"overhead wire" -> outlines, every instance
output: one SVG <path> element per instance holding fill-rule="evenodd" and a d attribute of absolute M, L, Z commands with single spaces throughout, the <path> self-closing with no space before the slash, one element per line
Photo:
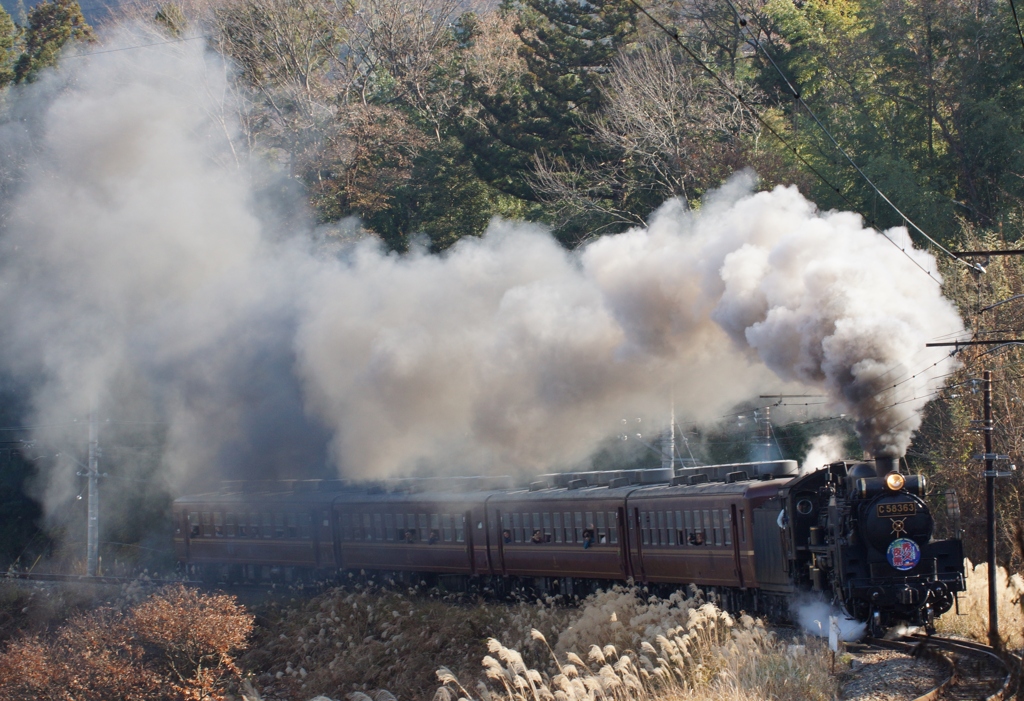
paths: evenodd
<path fill-rule="evenodd" d="M 777 130 L 740 94 L 734 90 L 689 47 L 679 37 L 678 30 L 668 27 L 656 18 L 636 0 L 628 0 L 633 5 L 664 33 L 674 41 L 698 66 L 718 82 L 727 93 L 745 107 L 765 129 L 774 136 L 790 151 L 819 179 L 845 201 L 851 209 L 857 209 L 857 205 L 812 164 Z M 911 262 L 937 283 L 941 285 L 941 281 L 897 243 L 888 237 L 884 237 L 903 252 Z M 869 216 L 868 221 L 874 223 Z"/>
<path fill-rule="evenodd" d="M 867 183 L 877 196 L 881 197 L 906 223 L 933 245 L 948 256 L 974 270 L 984 273 L 984 268 L 977 264 L 968 261 L 958 256 L 933 238 L 912 220 L 885 195 L 853 159 L 811 109 L 802 96 L 757 37 L 747 26 L 745 15 L 738 10 L 731 0 L 725 0 L 736 15 L 741 31 L 746 33 L 749 38 L 748 42 L 763 53 L 788 89 L 797 103 L 804 108 L 817 126 L 860 176 Z M 890 238 L 889 240 L 906 254 L 906 250 Z M 869 216 L 868 221 L 874 224 L 873 218 Z M 929 277 L 934 277 L 929 272 Z M 1024 45 L 1024 37 L 1021 44 Z"/>
<path fill-rule="evenodd" d="M 741 95 L 735 91 L 688 46 L 681 40 L 677 29 L 668 27 L 656 18 L 636 0 L 628 0 L 632 4 L 665 34 L 669 37 L 700 67 L 719 83 L 725 91 L 747 109 L 755 118 L 762 125 L 790 151 L 817 177 L 845 201 L 851 209 L 857 209 L 857 206 L 851 199 L 829 180 L 816 168 L 784 137 Z M 895 241 L 883 234 L 884 238 L 904 253 L 909 260 L 937 284 L 941 285 L 942 281 L 926 268 Z M 868 222 L 874 225 L 874 220 L 867 216 Z M 968 265 L 972 265 L 964 261 Z"/>
<path fill-rule="evenodd" d="M 1021 43 L 1023 49 L 1024 47 L 1024 33 L 1022 33 L 1021 27 L 1019 22 L 1014 0 L 1009 0 L 1009 2 L 1012 12 L 1013 19 L 1016 27 L 1017 33 Z"/>
<path fill-rule="evenodd" d="M 116 48 L 90 52 L 78 53 L 69 53 L 62 58 L 66 59 L 83 58 L 85 57 L 111 53 L 165 45 L 193 41 L 200 39 L 212 39 L 212 37 L 205 35 L 180 38 L 147 44 Z"/>

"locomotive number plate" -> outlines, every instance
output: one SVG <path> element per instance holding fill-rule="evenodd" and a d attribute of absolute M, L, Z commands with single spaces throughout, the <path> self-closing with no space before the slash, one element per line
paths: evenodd
<path fill-rule="evenodd" d="M 900 502 L 896 503 L 887 503 L 877 505 L 876 510 L 877 516 L 882 517 L 886 517 L 910 515 L 916 514 L 917 510 L 917 505 L 913 502 Z"/>

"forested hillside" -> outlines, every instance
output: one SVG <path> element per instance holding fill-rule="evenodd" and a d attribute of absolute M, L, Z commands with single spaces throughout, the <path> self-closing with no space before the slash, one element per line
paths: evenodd
<path fill-rule="evenodd" d="M 492 214 L 552 222 L 567 247 L 593 232 L 612 233 L 643 222 L 668 197 L 683 197 L 691 206 L 737 168 L 754 167 L 765 187 L 794 181 L 824 208 L 855 209 L 884 227 L 904 223 L 835 147 L 834 139 L 908 218 L 942 241 L 955 238 L 963 221 L 1016 234 L 1020 217 L 1024 49 L 1008 8 L 995 3 L 873 0 L 651 3 L 647 8 L 716 74 L 713 78 L 628 0 L 607 0 L 585 4 L 524 0 L 488 10 L 449 0 L 357 0 L 193 0 L 124 10 L 111 24 L 141 19 L 169 39 L 208 36 L 211 47 L 232 59 L 249 102 L 245 125 L 256 151 L 281 163 L 305 189 L 322 222 L 355 215 L 391 248 L 403 251 L 416 234 L 426 235 L 435 252 L 482 231 Z M 40 68 L 54 63 L 64 43 L 92 37 L 73 0 L 58 0 L 33 7 L 22 29 L 0 14 L 0 85 L 31 81 Z M 786 139 L 788 147 L 765 128 L 766 123 Z"/>
<path fill-rule="evenodd" d="M 950 0 L 692 0 L 681 2 L 507 0 L 499 7 L 446 0 L 192 0 L 123 8 L 98 32 L 88 27 L 75 0 L 52 0 L 33 6 L 18 23 L 0 9 L 0 107 L 5 125 L 18 121 L 11 100 L 52 66 L 97 49 L 96 36 L 141 24 L 149 41 L 116 50 L 147 51 L 147 46 L 201 41 L 229 61 L 248 156 L 274 164 L 303 193 L 318 223 L 359 229 L 398 253 L 418 245 L 438 254 L 465 237 L 480 236 L 494 216 L 547 223 L 565 248 L 641 225 L 670 197 L 699 209 L 702 196 L 744 168 L 757 172 L 761 190 L 792 182 L 821 209 L 854 210 L 879 229 L 908 224 L 910 240 L 896 236 L 898 246 L 928 246 L 920 230 L 950 247 L 1005 247 L 1024 234 L 1024 41 L 1007 4 Z M 966 430 L 980 412 L 977 394 L 951 390 L 932 406 L 910 459 L 959 492 L 969 519 L 978 518 L 977 437 Z M 1022 273 L 1011 261 L 992 266 L 985 277 L 953 261 L 946 270 L 946 289 L 973 327 L 1023 330 L 1017 317 L 981 317 L 983 306 L 1021 292 Z M 999 413 L 1002 451 L 1024 460 L 1024 411 L 1008 391 Z M 952 384 L 961 387 L 992 361 L 1007 370 L 1007 379 L 1023 373 L 1012 346 L 992 356 L 969 356 Z M 1015 480 L 1002 492 L 1007 507 L 1020 508 Z M 14 167 L 0 162 L 0 187 L 12 187 Z M 1008 539 L 1015 524 L 1006 519 L 1004 533 Z"/>

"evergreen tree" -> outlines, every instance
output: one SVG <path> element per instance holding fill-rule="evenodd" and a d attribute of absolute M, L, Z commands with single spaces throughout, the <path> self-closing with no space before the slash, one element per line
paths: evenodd
<path fill-rule="evenodd" d="M 467 77 L 467 88 L 476 108 L 471 119 L 465 120 L 462 139 L 474 157 L 474 164 L 483 179 L 505 192 L 525 200 L 537 200 L 528 180 L 536 155 L 573 159 L 594 157 L 593 149 L 584 117 L 594 114 L 601 108 L 601 85 L 615 57 L 636 33 L 636 9 L 626 0 L 520 0 L 507 5 L 502 11 L 517 13 L 515 30 L 521 41 L 520 54 L 524 60 L 526 69 L 521 81 L 496 91 L 481 89 L 471 72 Z"/>
<path fill-rule="evenodd" d="M 14 81 L 14 67 L 19 47 L 20 31 L 8 13 L 0 5 L 0 89 Z"/>
<path fill-rule="evenodd" d="M 14 65 L 15 81 L 19 83 L 33 82 L 41 71 L 57 64 L 62 49 L 71 41 L 92 41 L 94 37 L 91 27 L 87 24 L 77 0 L 47 0 L 35 6 L 28 13 L 28 25 L 25 31 L 24 51 Z"/>
<path fill-rule="evenodd" d="M 908 0 L 810 0 L 796 5 L 789 0 L 772 0 L 764 7 L 771 25 L 765 31 L 775 39 L 769 49 L 810 106 L 880 189 L 925 230 L 948 240 L 959 232 L 958 217 L 989 227 L 1024 200 L 1024 183 L 1018 174 L 1024 170 L 1024 71 L 1016 28 L 1002 6 L 964 5 L 948 0 L 919 3 Z M 795 109 L 790 97 L 781 104 L 792 113 L 796 139 L 805 155 L 863 211 L 884 227 L 903 223 L 847 163 L 802 109 Z M 849 203 L 821 183 L 812 194 L 821 206 L 849 209 Z M 763 63 L 764 86 L 780 85 L 773 66 Z"/>

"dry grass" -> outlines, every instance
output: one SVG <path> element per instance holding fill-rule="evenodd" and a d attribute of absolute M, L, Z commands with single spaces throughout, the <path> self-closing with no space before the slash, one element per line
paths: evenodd
<path fill-rule="evenodd" d="M 396 699 L 479 699 L 483 701 L 526 701 L 599 699 L 735 701 L 822 701 L 835 698 L 837 685 L 828 672 L 829 651 L 817 639 L 784 642 L 749 615 L 734 618 L 703 598 L 700 592 L 678 593 L 665 599 L 649 597 L 643 589 L 617 587 L 588 598 L 576 608 L 558 607 L 551 601 L 506 604 L 494 602 L 455 603 L 425 596 L 363 587 L 332 590 L 310 601 L 270 607 L 263 615 L 254 649 L 241 660 L 248 669 L 256 671 L 248 698 L 307 700 L 317 696 L 354 701 Z"/>
<path fill-rule="evenodd" d="M 967 590 L 960 595 L 959 616 L 952 610 L 939 619 L 936 626 L 939 633 L 950 635 L 957 635 L 987 643 L 988 639 L 988 567 L 986 562 L 975 566 L 967 559 L 965 565 Z M 1021 649 L 1024 645 L 1024 610 L 1021 598 L 1024 593 L 1024 578 L 1019 574 L 1009 575 L 1006 569 L 1000 566 L 997 571 L 998 610 L 1000 635 L 1005 645 L 1011 649 Z"/>
<path fill-rule="evenodd" d="M 484 678 L 467 689 L 447 666 L 436 673 L 443 686 L 436 692 L 435 701 L 478 699 L 485 701 L 592 701 L 598 698 L 620 701 L 731 700 L 824 701 L 835 698 L 837 685 L 828 672 L 828 652 L 818 640 L 805 640 L 795 645 L 782 642 L 759 621 L 743 614 L 738 620 L 705 600 L 697 590 L 689 598 L 677 593 L 667 599 L 645 596 L 641 590 L 618 587 L 589 598 L 552 649 L 541 631 L 533 631 L 531 636 L 549 652 L 548 664 L 540 668 L 528 666 L 520 652 L 493 639 L 488 641 L 489 654 L 483 658 Z"/>
<path fill-rule="evenodd" d="M 479 670 L 478 660 L 487 653 L 487 638 L 497 637 L 510 646 L 522 647 L 530 642 L 530 629 L 537 628 L 552 636 L 564 628 L 573 612 L 550 601 L 536 601 L 514 604 L 474 601 L 454 601 L 412 592 L 407 593 L 364 586 L 334 589 L 310 600 L 298 600 L 266 606 L 258 611 L 256 639 L 252 648 L 241 660 L 242 665 L 253 672 L 252 686 L 265 699 L 306 700 L 320 693 L 332 699 L 383 688 L 392 690 L 402 699 L 431 698 L 437 686 L 435 672 L 439 663 L 449 664 L 459 674 L 471 675 Z"/>

